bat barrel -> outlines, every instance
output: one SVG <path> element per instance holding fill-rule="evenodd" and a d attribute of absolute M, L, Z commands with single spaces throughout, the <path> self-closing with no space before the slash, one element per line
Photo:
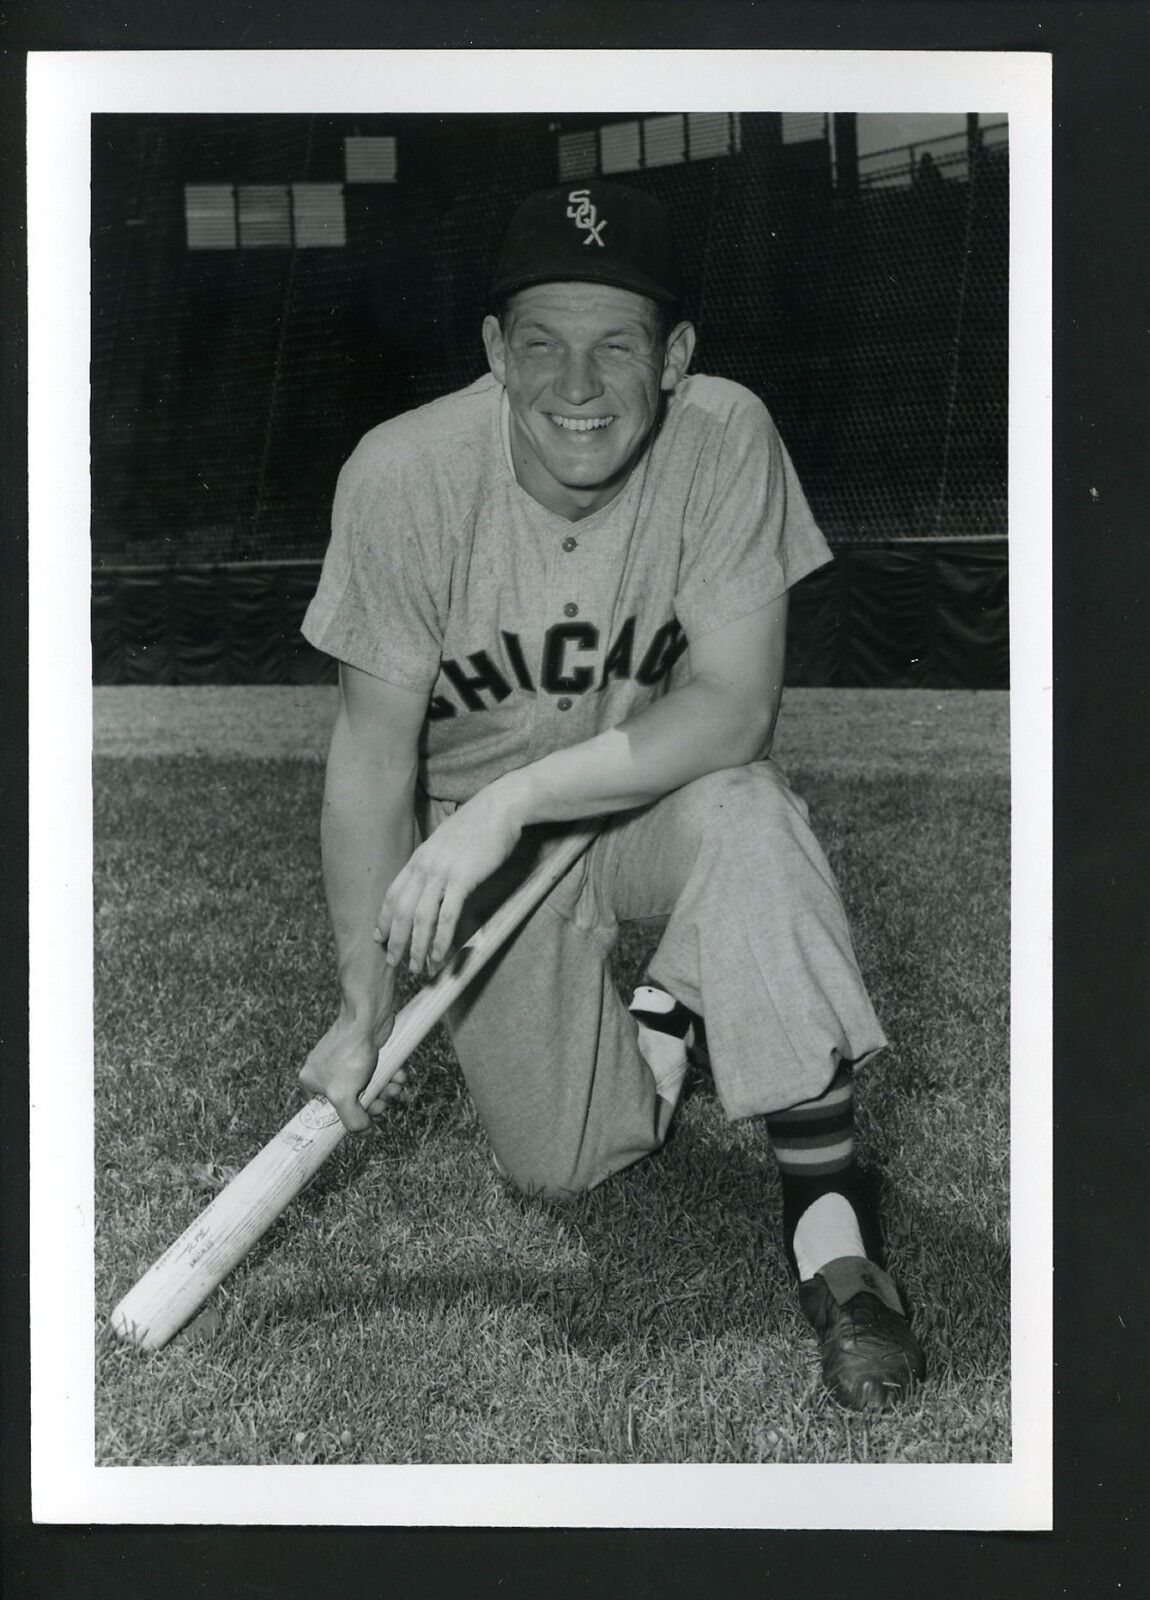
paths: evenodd
<path fill-rule="evenodd" d="M 158 1349 L 173 1337 L 304 1187 L 343 1138 L 346 1130 L 325 1099 L 315 1097 L 258 1153 L 165 1252 L 113 1310 L 110 1323 L 118 1336 L 149 1350 Z"/>

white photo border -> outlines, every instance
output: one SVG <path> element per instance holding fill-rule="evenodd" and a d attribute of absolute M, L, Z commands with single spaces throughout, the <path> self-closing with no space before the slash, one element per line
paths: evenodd
<path fill-rule="evenodd" d="M 1033 52 L 446 50 L 31 53 L 28 60 L 32 1496 L 34 1521 L 46 1523 L 1044 1530 L 1052 1526 L 1051 163 L 1050 56 Z M 1012 1456 L 1010 1464 L 835 1466 L 356 1466 L 111 1468 L 94 1465 L 91 703 L 88 363 L 90 354 L 90 117 L 99 113 L 625 112 L 686 110 L 969 112 L 972 109 L 1008 117 L 1010 158 L 1011 992 Z"/>

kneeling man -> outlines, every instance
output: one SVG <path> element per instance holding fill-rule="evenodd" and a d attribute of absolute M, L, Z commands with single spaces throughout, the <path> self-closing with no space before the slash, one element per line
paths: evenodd
<path fill-rule="evenodd" d="M 357 1102 L 393 1022 L 397 967 L 432 971 L 448 956 L 462 919 L 477 919 L 559 828 L 605 819 L 592 847 L 451 1012 L 451 1038 L 501 1171 L 524 1190 L 556 1196 L 588 1189 L 662 1145 L 703 1018 L 716 1091 L 729 1118 L 764 1117 L 782 1178 L 784 1244 L 832 1393 L 847 1406 L 873 1410 L 904 1394 L 923 1373 L 922 1358 L 891 1280 L 877 1264 L 854 1173 L 853 1068 L 886 1043 L 860 976 L 837 887 L 799 799 L 768 757 L 782 690 L 788 588 L 831 557 L 763 403 L 737 383 L 688 373 L 694 347 L 668 218 L 651 196 L 606 182 L 531 195 L 512 218 L 482 330 L 490 373 L 464 390 L 384 423 L 365 437 L 341 473 L 324 573 L 303 627 L 308 640 L 340 661 L 341 700 L 328 763 L 322 832 L 325 879 L 338 952 L 340 1011 L 300 1074 L 306 1089 L 325 1094 L 350 1129 L 370 1124 Z M 666 917 L 665 931 L 629 1008 L 618 999 L 608 964 L 621 920 Z"/>

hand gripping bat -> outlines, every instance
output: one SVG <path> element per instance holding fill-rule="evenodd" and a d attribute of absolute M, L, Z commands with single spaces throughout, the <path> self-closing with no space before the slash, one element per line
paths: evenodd
<path fill-rule="evenodd" d="M 312 1178 L 348 1131 L 324 1096 L 310 1100 L 228 1184 L 152 1266 L 113 1310 L 110 1324 L 119 1336 L 149 1350 L 159 1349 L 176 1334 Z M 391 1035 L 379 1053 L 373 1076 L 359 1098 L 366 1109 L 480 970 L 590 844 L 594 832 L 582 831 L 562 835 L 531 873 L 421 991 L 397 1014 Z"/>

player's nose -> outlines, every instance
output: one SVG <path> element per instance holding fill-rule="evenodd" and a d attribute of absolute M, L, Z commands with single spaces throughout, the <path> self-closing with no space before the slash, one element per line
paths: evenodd
<path fill-rule="evenodd" d="M 590 352 L 572 352 L 567 353 L 554 386 L 557 396 L 571 405 L 584 404 L 603 393 L 603 384 L 597 363 Z"/>

